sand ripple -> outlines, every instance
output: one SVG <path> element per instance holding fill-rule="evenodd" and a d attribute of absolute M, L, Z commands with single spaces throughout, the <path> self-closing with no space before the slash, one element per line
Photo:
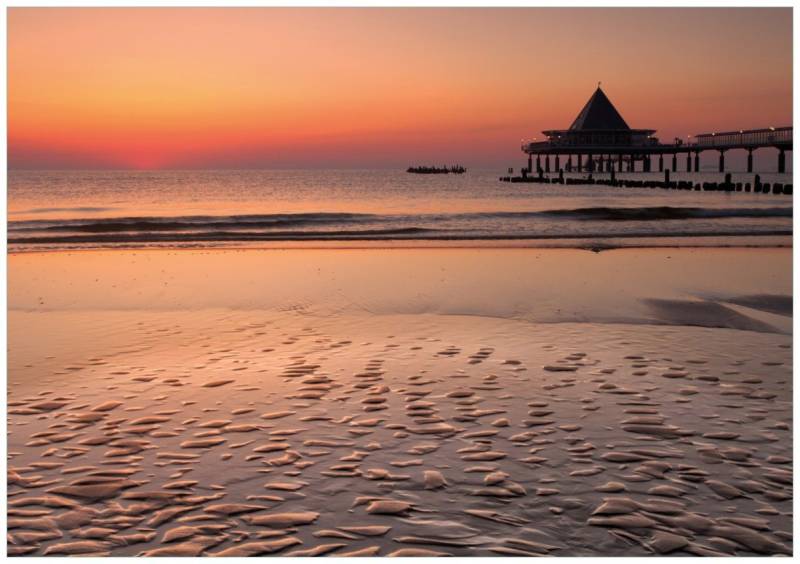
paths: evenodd
<path fill-rule="evenodd" d="M 57 378 L 34 379 L 9 391 L 8 550 L 10 555 L 219 556 L 339 556 L 788 555 L 792 553 L 791 337 L 729 329 L 572 325 L 538 326 L 521 322 L 440 318 L 425 324 L 374 319 L 369 326 L 327 324 L 302 316 L 270 317 L 228 312 L 213 319 L 216 334 L 228 335 L 226 343 L 182 332 L 174 322 L 137 325 L 129 350 L 111 356 L 92 350 L 91 359 L 58 368 Z M 159 350 L 166 331 L 183 344 Z"/>

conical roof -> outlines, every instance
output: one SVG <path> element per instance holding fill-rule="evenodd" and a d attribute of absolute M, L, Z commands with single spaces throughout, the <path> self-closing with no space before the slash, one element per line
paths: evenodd
<path fill-rule="evenodd" d="M 570 127 L 570 130 L 630 130 L 630 128 L 599 86 Z"/>

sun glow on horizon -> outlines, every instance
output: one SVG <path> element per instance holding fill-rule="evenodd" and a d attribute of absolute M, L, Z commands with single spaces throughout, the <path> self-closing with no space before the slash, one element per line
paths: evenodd
<path fill-rule="evenodd" d="M 421 162 L 453 162 L 497 166 L 519 158 L 519 139 L 536 137 L 542 129 L 568 126 L 599 80 L 631 127 L 654 127 L 663 141 L 707 130 L 791 124 L 791 9 L 542 9 L 146 8 L 9 8 L 8 139 L 10 168 L 139 168 L 382 167 Z"/>

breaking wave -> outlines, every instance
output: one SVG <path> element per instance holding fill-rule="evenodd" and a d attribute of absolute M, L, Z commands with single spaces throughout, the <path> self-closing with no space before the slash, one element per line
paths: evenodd
<path fill-rule="evenodd" d="M 648 207 L 587 207 L 530 211 L 501 211 L 443 214 L 384 214 L 329 212 L 309 213 L 230 215 L 205 215 L 162 217 L 121 217 L 53 219 L 33 219 L 8 222 L 8 244 L 31 246 L 49 244 L 90 246 L 94 244 L 201 243 L 227 243 L 260 241 L 345 240 L 486 240 L 622 238 L 641 237 L 777 236 L 791 235 L 792 208 L 787 207 L 716 208 L 652 206 Z"/>

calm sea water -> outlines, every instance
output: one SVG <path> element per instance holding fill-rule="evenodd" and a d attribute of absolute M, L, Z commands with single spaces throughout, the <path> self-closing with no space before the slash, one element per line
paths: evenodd
<path fill-rule="evenodd" d="M 792 197 L 779 195 L 579 186 L 499 183 L 500 170 L 472 170 L 463 175 L 414 175 L 399 171 L 279 171 L 76 171 L 65 172 L 13 171 L 9 173 L 9 244 L 12 251 L 109 247 L 258 246 L 282 244 L 373 244 L 578 246 L 596 248 L 642 245 L 747 245 L 766 246 L 792 244 Z M 719 174 L 677 174 L 672 179 L 690 178 L 697 182 L 722 180 Z M 763 182 L 792 182 L 791 175 L 761 174 Z M 753 181 L 752 175 L 734 174 L 734 181 Z M 659 173 L 620 176 L 661 178 Z"/>

